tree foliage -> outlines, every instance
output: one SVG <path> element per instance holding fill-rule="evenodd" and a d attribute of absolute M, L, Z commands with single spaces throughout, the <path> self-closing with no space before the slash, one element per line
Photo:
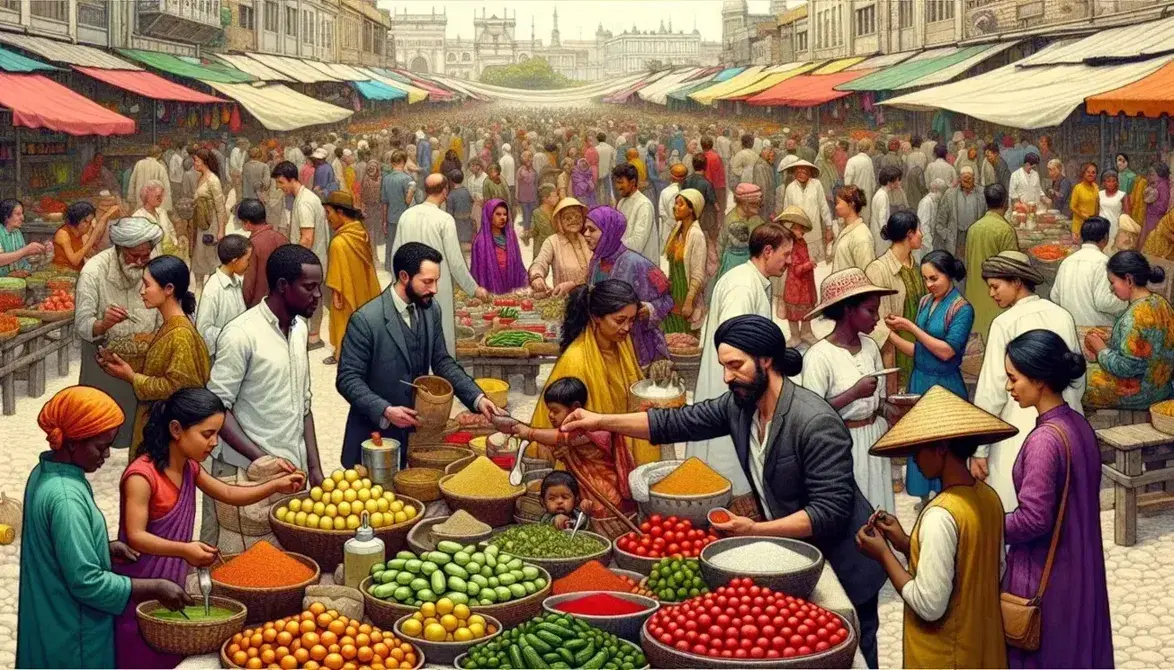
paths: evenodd
<path fill-rule="evenodd" d="M 553 90 L 567 88 L 578 83 L 553 70 L 545 59 L 536 57 L 515 64 L 490 66 L 482 71 L 480 81 L 487 84 L 510 88 L 533 90 Z"/>

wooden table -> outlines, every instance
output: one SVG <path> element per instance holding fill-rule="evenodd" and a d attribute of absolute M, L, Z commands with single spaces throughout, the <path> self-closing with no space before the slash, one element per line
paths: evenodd
<path fill-rule="evenodd" d="M 3 397 L 3 414 L 8 416 L 16 414 L 15 380 L 17 372 L 28 369 L 28 397 L 39 398 L 45 393 L 46 381 L 46 360 L 56 351 L 58 374 L 62 376 L 69 374 L 69 347 L 73 342 L 74 317 L 58 321 L 47 321 L 35 329 L 0 343 L 0 393 Z M 49 335 L 55 332 L 60 335 L 56 340 L 50 339 Z"/>
<path fill-rule="evenodd" d="M 468 372 L 473 378 L 488 377 L 503 380 L 509 382 L 509 377 L 517 375 L 522 377 L 522 389 L 524 394 L 531 396 L 538 395 L 537 379 L 540 366 L 544 364 L 553 364 L 558 358 L 553 356 L 546 356 L 522 358 L 495 358 L 476 356 L 462 356 L 458 354 L 457 360 Z"/>
<path fill-rule="evenodd" d="M 1147 514 L 1174 508 L 1174 496 L 1166 488 L 1166 482 L 1174 482 L 1174 468 L 1166 468 L 1167 460 L 1174 460 L 1174 436 L 1157 431 L 1148 423 L 1126 424 L 1096 431 L 1099 448 L 1112 454 L 1112 462 L 1102 464 L 1102 473 L 1114 483 L 1114 542 L 1121 546 L 1133 546 L 1136 542 L 1138 511 Z"/>

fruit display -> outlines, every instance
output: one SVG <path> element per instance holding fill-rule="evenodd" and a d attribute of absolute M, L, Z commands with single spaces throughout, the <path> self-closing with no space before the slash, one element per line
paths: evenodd
<path fill-rule="evenodd" d="M 9 276 L 7 277 L 0 277 L 0 312 L 16 309 L 24 307 L 27 283 L 25 279 Z"/>
<path fill-rule="evenodd" d="M 420 513 L 415 507 L 398 499 L 395 493 L 371 482 L 361 465 L 354 469 L 336 470 L 318 486 L 312 488 L 306 498 L 290 500 L 286 506 L 278 508 L 275 513 L 278 520 L 298 526 L 331 530 L 354 530 L 360 526 L 360 516 L 365 510 L 369 515 L 369 523 L 374 528 L 380 528 L 410 521 Z"/>
<path fill-rule="evenodd" d="M 359 667 L 411 669 L 420 664 L 420 653 L 414 646 L 391 633 L 342 615 L 320 603 L 315 602 L 301 614 L 269 622 L 234 635 L 224 649 L 224 658 L 239 667 L 253 669 L 266 668 L 318 670 L 340 670 Z"/>
<path fill-rule="evenodd" d="M 1030 249 L 1030 254 L 1040 261 L 1049 262 L 1056 262 L 1065 258 L 1073 252 L 1071 248 L 1056 244 L 1041 244 Z"/>
<path fill-rule="evenodd" d="M 696 352 L 700 347 L 700 341 L 695 337 L 687 333 L 670 333 L 665 336 L 667 346 L 669 347 L 671 353 L 682 352 Z"/>
<path fill-rule="evenodd" d="M 9 336 L 15 334 L 19 329 L 19 322 L 16 317 L 6 314 L 0 313 L 0 336 Z"/>
<path fill-rule="evenodd" d="M 528 342 L 539 342 L 543 341 L 543 337 L 539 334 L 528 331 L 520 330 L 502 330 L 487 335 L 485 339 L 485 346 L 497 348 L 515 348 L 524 346 Z"/>
<path fill-rule="evenodd" d="M 491 540 L 490 545 L 524 558 L 572 558 L 593 555 L 608 548 L 590 535 L 578 535 L 574 537 L 548 524 L 513 525 Z"/>
<path fill-rule="evenodd" d="M 456 604 L 489 605 L 517 600 L 538 592 L 546 587 L 547 580 L 541 570 L 491 545 L 480 551 L 474 546 L 442 540 L 436 550 L 419 555 L 409 551 L 400 551 L 392 560 L 372 566 L 372 583 L 367 589 L 373 597 L 413 607 L 447 598 Z"/>
<path fill-rule="evenodd" d="M 688 558 L 698 556 L 704 547 L 719 539 L 712 532 L 693 528 L 692 521 L 674 516 L 664 517 L 655 513 L 639 526 L 644 535 L 640 536 L 631 531 L 617 539 L 616 543 L 618 548 L 629 553 L 644 557 L 655 558 L 678 556 Z"/>
<path fill-rule="evenodd" d="M 643 582 L 644 588 L 655 593 L 659 600 L 667 602 L 677 602 L 708 593 L 708 588 L 701 574 L 700 561 L 694 558 L 665 558 L 656 563 L 649 575 Z"/>
<path fill-rule="evenodd" d="M 639 648 L 570 615 L 546 615 L 536 617 L 504 633 L 491 641 L 472 647 L 464 657 L 459 660 L 459 667 L 467 669 L 506 668 L 643 668 L 648 666 L 643 653 Z"/>
<path fill-rule="evenodd" d="M 466 642 L 478 640 L 497 632 L 497 627 L 478 614 L 472 613 L 466 604 L 454 603 L 450 598 L 441 598 L 436 603 L 424 602 L 411 618 L 400 624 L 400 630 L 405 637 L 421 639 L 432 642 Z"/>
<path fill-rule="evenodd" d="M 664 645 L 700 657 L 746 659 L 789 658 L 807 656 L 833 648 L 847 640 L 850 633 L 841 617 L 810 602 L 756 585 L 750 578 L 737 579 L 709 594 L 692 598 L 680 604 L 663 607 L 649 618 L 644 627 L 645 634 Z M 699 658 L 696 667 L 704 667 L 705 661 Z"/>
<path fill-rule="evenodd" d="M 55 289 L 37 308 L 43 311 L 54 312 L 70 311 L 74 310 L 74 296 L 63 289 Z"/>

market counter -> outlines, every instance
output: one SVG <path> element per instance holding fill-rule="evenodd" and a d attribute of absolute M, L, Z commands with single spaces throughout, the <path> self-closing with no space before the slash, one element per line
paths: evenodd
<path fill-rule="evenodd" d="M 61 221 L 52 222 L 43 220 L 28 220 L 27 218 L 21 226 L 21 230 L 25 238 L 26 242 L 38 242 L 51 243 L 53 237 L 62 224 L 63 225 Z"/>

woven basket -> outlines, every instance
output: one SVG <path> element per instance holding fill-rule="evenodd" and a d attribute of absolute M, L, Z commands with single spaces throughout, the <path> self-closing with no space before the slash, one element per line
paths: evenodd
<path fill-rule="evenodd" d="M 454 462 L 473 455 L 473 451 L 467 448 L 447 445 L 426 445 L 418 446 L 409 444 L 408 453 L 408 464 L 410 468 L 429 468 L 443 471 L 449 465 Z"/>
<path fill-rule="evenodd" d="M 418 608 L 400 604 L 396 602 L 383 600 L 375 597 L 369 591 L 373 581 L 372 576 L 367 576 L 360 582 L 359 589 L 362 593 L 364 604 L 364 615 L 375 625 L 384 630 L 392 630 L 396 621 L 404 616 L 413 614 Z"/>
<path fill-rule="evenodd" d="M 189 656 L 211 653 L 221 646 L 223 641 L 242 631 L 249 612 L 246 605 L 233 599 L 213 596 L 210 600 L 210 605 L 234 611 L 234 615 L 228 619 L 212 622 L 180 620 L 167 620 L 156 618 L 153 613 L 164 608 L 159 601 L 151 600 L 140 603 L 135 610 L 140 633 L 149 646 L 162 653 Z"/>
<path fill-rule="evenodd" d="M 564 558 L 539 558 L 515 555 L 526 563 L 545 570 L 556 580 L 573 572 L 586 563 L 594 560 L 604 565 L 611 564 L 612 542 L 607 538 L 585 530 L 579 530 L 579 536 L 585 535 L 598 542 L 600 546 L 598 550 L 588 555 Z M 563 531 L 569 534 L 571 531 Z"/>
<path fill-rule="evenodd" d="M 275 503 L 270 512 L 269 520 L 274 534 L 283 548 L 308 556 L 313 559 L 324 572 L 332 572 L 343 561 L 343 544 L 354 536 L 354 530 L 326 530 L 301 527 L 277 519 L 274 512 L 298 495 L 283 498 Z M 403 495 L 398 497 L 407 505 L 412 505 L 417 511 L 417 515 L 412 519 L 399 524 L 375 529 L 375 535 L 385 543 L 385 553 L 390 556 L 405 547 L 407 533 L 423 518 L 425 506 L 422 502 L 409 496 Z"/>
<path fill-rule="evenodd" d="M 0 332 L 0 342 L 8 341 L 15 338 L 19 333 L 19 329 L 11 330 Z"/>
<path fill-rule="evenodd" d="M 513 518 L 516 502 L 525 492 L 525 487 L 518 487 L 517 492 L 507 496 L 494 498 L 478 497 L 473 497 L 457 494 L 446 490 L 445 484 L 453 475 L 448 473 L 439 483 L 441 492 L 450 509 L 454 511 L 462 509 L 481 521 L 493 527 L 504 526 L 510 524 Z"/>
<path fill-rule="evenodd" d="M 412 616 L 406 615 L 397 620 L 393 628 L 395 634 L 402 640 L 410 641 L 425 653 L 430 664 L 447 666 L 453 662 L 455 658 L 464 654 L 474 646 L 485 643 L 502 634 L 504 630 L 500 622 L 493 617 L 483 614 L 487 624 L 495 627 L 495 632 L 478 639 L 461 642 L 433 642 L 409 637 L 402 632 L 401 624 Z"/>
<path fill-rule="evenodd" d="M 470 605 L 470 611 L 493 617 L 499 621 L 503 629 L 514 627 L 542 613 L 542 602 L 552 591 L 552 581 L 549 573 L 543 568 L 535 566 L 547 584 L 543 589 L 519 599 L 492 605 Z M 392 629 L 395 622 L 404 616 L 413 614 L 418 608 L 381 600 L 368 593 L 372 578 L 367 576 L 360 584 L 360 590 L 363 594 L 365 615 L 377 626 L 386 630 Z"/>
<path fill-rule="evenodd" d="M 472 454 L 472 455 L 461 458 L 451 463 L 444 468 L 445 475 L 452 475 L 458 473 L 477 458 L 477 454 Z"/>
<path fill-rule="evenodd" d="M 318 564 L 308 556 L 286 550 L 286 555 L 313 569 L 313 576 L 295 585 L 279 587 L 246 587 L 226 584 L 212 577 L 212 594 L 238 601 L 248 608 L 248 622 L 252 623 L 269 621 L 304 611 L 302 606 L 306 587 L 318 583 L 321 573 Z M 237 556 L 231 553 L 223 557 L 226 562 Z"/>
<path fill-rule="evenodd" d="M 1162 412 L 1161 410 L 1174 410 L 1174 401 L 1167 400 L 1151 406 L 1149 413 L 1151 426 L 1156 430 L 1165 434 L 1174 435 L 1174 416 Z"/>
<path fill-rule="evenodd" d="M 482 345 L 479 348 L 479 356 L 487 358 L 514 358 L 523 359 L 531 357 L 530 351 L 525 347 L 490 347 Z"/>
<path fill-rule="evenodd" d="M 426 503 L 441 499 L 441 495 L 438 484 L 440 478 L 444 476 L 444 472 L 433 468 L 413 467 L 396 473 L 393 479 L 393 485 L 396 492 L 419 500 Z"/>
<path fill-rule="evenodd" d="M 672 357 L 679 359 L 693 359 L 700 358 L 702 352 L 700 347 L 690 347 L 686 348 L 676 347 L 668 347 L 669 352 Z"/>
<path fill-rule="evenodd" d="M 441 377 L 427 375 L 416 378 L 413 383 L 417 386 L 414 396 L 413 408 L 417 413 L 421 429 L 420 433 L 437 431 L 442 433 L 452 412 L 453 398 L 453 388 L 451 383 Z"/>
<path fill-rule="evenodd" d="M 560 353 L 560 347 L 559 342 L 543 341 L 541 342 L 529 342 L 524 345 L 529 352 L 531 356 L 537 357 L 546 356 L 558 356 Z"/>
<path fill-rule="evenodd" d="M 625 534 L 631 532 L 631 528 L 625 524 L 617 517 L 613 517 L 598 518 L 590 517 L 590 531 L 614 541 Z M 635 523 L 638 515 L 635 512 L 626 516 L 629 520 Z"/>

